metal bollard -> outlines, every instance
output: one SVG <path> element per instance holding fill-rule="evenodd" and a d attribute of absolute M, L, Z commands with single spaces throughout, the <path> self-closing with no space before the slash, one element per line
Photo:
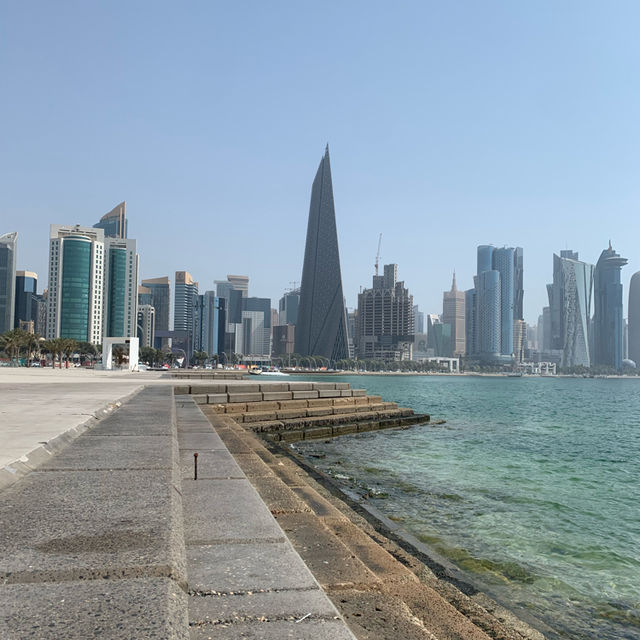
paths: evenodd
<path fill-rule="evenodd" d="M 194 480 L 197 480 L 197 470 L 198 452 L 194 453 Z"/>

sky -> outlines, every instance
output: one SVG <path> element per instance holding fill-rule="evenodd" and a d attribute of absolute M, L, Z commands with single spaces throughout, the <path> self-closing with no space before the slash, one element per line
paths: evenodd
<path fill-rule="evenodd" d="M 455 269 L 459 289 L 472 288 L 477 244 L 524 247 L 525 320 L 534 324 L 547 301 L 545 284 L 552 281 L 552 254 L 568 247 L 593 264 L 609 243 L 630 262 L 623 270 L 625 309 L 629 278 L 640 269 L 640 81 L 640 4 L 634 1 L 596 2 L 585 0 L 406 2 L 307 0 L 220 2 L 4 0 L 0 7 L 0 233 L 19 231 L 18 268 L 37 271 L 40 289 L 45 288 L 50 223 L 91 225 L 119 202 L 126 200 L 130 236 L 138 240 L 141 279 L 190 271 L 204 292 L 229 273 L 250 276 L 250 295 L 272 298 L 272 304 L 301 277 L 311 185 L 327 142 L 330 149 L 344 293 L 349 307 L 356 306 L 359 289 L 371 286 L 379 234 L 383 233 L 380 264 L 398 263 L 400 276 L 424 313 L 439 313 Z"/>

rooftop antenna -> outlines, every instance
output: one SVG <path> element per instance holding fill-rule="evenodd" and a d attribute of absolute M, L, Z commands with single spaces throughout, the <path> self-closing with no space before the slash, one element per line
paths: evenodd
<path fill-rule="evenodd" d="M 378 276 L 379 268 L 379 263 L 381 246 L 382 234 L 380 232 L 379 237 L 377 251 L 375 262 L 375 275 Z"/>

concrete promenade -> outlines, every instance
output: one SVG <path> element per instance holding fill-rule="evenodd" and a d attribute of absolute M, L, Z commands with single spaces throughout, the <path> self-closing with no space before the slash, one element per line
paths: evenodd
<path fill-rule="evenodd" d="M 281 638 L 354 640 L 352 634 L 205 416 L 190 397 L 174 402 L 173 381 L 154 374 L 105 374 L 77 371 L 12 371 L 0 373 L 0 398 L 3 413 L 0 425 L 0 450 L 14 480 L 0 491 L 0 639 L 17 640 L 24 638 L 78 639 L 83 638 Z M 193 452 L 200 453 L 199 479 L 193 480 Z"/>

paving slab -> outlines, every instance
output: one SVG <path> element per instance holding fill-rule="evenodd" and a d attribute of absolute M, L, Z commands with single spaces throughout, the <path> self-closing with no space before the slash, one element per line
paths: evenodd
<path fill-rule="evenodd" d="M 303 589 L 272 591 L 257 591 L 231 595 L 225 594 L 201 596 L 194 595 L 189 597 L 189 618 L 192 623 L 220 621 L 236 621 L 243 618 L 260 618 L 275 619 L 292 617 L 297 620 L 306 615 L 331 617 L 339 615 L 334 606 L 321 590 L 316 586 L 309 589 Z"/>
<path fill-rule="evenodd" d="M 318 588 L 317 582 L 290 543 L 282 538 L 283 542 L 267 543 L 229 543 L 210 545 L 187 546 L 187 554 L 189 590 L 222 592 Z"/>
<path fill-rule="evenodd" d="M 186 479 L 193 479 L 194 475 L 194 453 L 198 453 L 197 464 L 198 476 L 198 480 L 217 478 L 220 479 L 232 478 L 241 479 L 246 476 L 231 454 L 226 450 L 212 450 L 202 449 L 198 450 L 182 449 L 180 452 L 180 462 L 181 478 Z"/>
<path fill-rule="evenodd" d="M 207 432 L 178 432 L 178 440 L 180 449 L 186 449 L 195 450 L 206 449 L 210 450 L 217 449 L 226 449 L 226 448 L 219 435 L 213 431 Z"/>
<path fill-rule="evenodd" d="M 182 483 L 184 514 L 185 540 L 186 544 L 226 541 L 238 541 L 283 540 L 283 533 L 273 517 L 248 480 L 229 480 L 206 479 L 197 481 L 187 480 Z"/>
<path fill-rule="evenodd" d="M 259 482 L 255 482 L 255 488 L 266 505 L 273 514 L 279 513 L 298 512 L 309 512 L 311 511 L 304 501 L 276 476 L 273 473 L 269 476 L 260 478 Z"/>
<path fill-rule="evenodd" d="M 187 613 L 187 595 L 174 581 L 166 578 L 148 578 L 144 579 L 77 581 L 55 583 L 0 585 L 0 637 L 7 640 L 37 639 L 60 640 L 95 638 L 144 640 L 148 638 L 161 638 L 171 640 L 185 640 L 189 637 Z"/>
<path fill-rule="evenodd" d="M 174 577 L 180 584 L 186 581 L 182 532 L 182 512 L 179 492 L 174 489 L 172 472 L 165 470 L 140 471 L 57 471 L 33 472 L 0 494 L 0 579 L 10 583 L 114 577 L 137 577 L 160 576 Z"/>
<path fill-rule="evenodd" d="M 226 625 L 206 625 L 191 628 L 191 640 L 239 640 L 282 640 L 286 639 L 305 640 L 355 640 L 353 635 L 342 621 L 315 620 L 311 618 L 307 619 L 299 623 L 295 621 L 249 622 Z"/>
<path fill-rule="evenodd" d="M 112 469 L 173 469 L 177 455 L 177 442 L 172 436 L 95 436 L 93 437 L 80 437 L 60 453 L 39 467 L 39 470 L 81 470 L 95 469 L 99 470 Z"/>

